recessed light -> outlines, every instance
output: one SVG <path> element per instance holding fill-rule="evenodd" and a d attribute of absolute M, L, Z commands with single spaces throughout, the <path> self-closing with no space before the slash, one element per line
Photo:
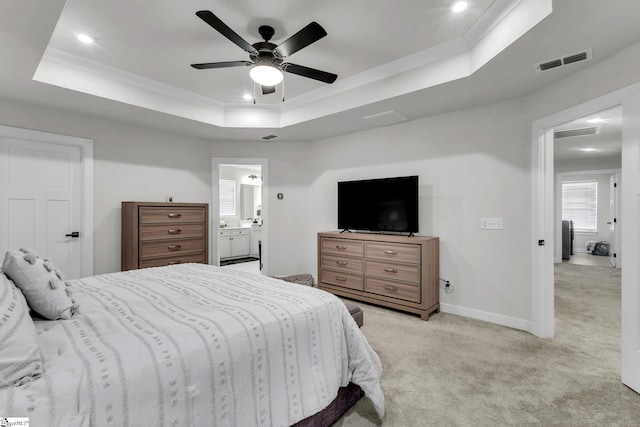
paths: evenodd
<path fill-rule="evenodd" d="M 455 13 L 459 13 L 467 9 L 468 7 L 468 2 L 466 1 L 456 1 L 452 4 L 451 11 Z"/>
<path fill-rule="evenodd" d="M 77 34 L 76 37 L 78 40 L 84 43 L 89 44 L 93 44 L 95 41 L 96 40 L 92 37 L 86 34 Z"/>
<path fill-rule="evenodd" d="M 587 120 L 588 123 L 595 124 L 604 122 L 604 119 L 600 118 L 595 118 Z"/>
<path fill-rule="evenodd" d="M 243 95 L 243 98 L 246 100 L 252 100 L 253 98 L 254 97 L 250 94 L 247 93 Z"/>
<path fill-rule="evenodd" d="M 579 150 L 586 152 L 591 152 L 598 151 L 594 148 L 582 148 Z"/>

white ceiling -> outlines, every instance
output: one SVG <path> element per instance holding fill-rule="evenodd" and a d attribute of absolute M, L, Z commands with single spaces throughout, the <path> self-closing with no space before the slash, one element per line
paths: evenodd
<path fill-rule="evenodd" d="M 526 95 L 606 58 L 639 41 L 640 1 L 556 0 L 551 13 L 551 0 L 469 0 L 470 10 L 455 16 L 450 11 L 451 0 L 384 0 L 316 1 L 300 0 L 212 2 L 197 0 L 151 2 L 140 0 L 22 0 L 0 3 L 0 80 L 0 96 L 216 140 L 259 140 L 263 135 L 276 134 L 276 141 L 309 141 L 376 127 L 362 117 L 393 110 L 411 119 Z M 195 71 L 190 63 L 249 59 L 247 54 L 194 15 L 197 10 L 210 10 L 250 43 L 260 40 L 256 28 L 264 23 L 275 27 L 274 44 L 281 42 L 313 20 L 321 24 L 329 35 L 291 56 L 291 62 L 336 73 L 339 78 L 332 86 L 288 73 L 285 78 L 285 103 L 280 87 L 275 95 L 257 95 L 257 105 L 243 100 L 242 95 L 253 90 L 247 67 Z M 588 49 L 592 49 L 594 59 L 541 73 L 536 72 L 534 64 Z M 97 37 L 96 45 L 80 45 L 73 36 L 81 31 Z"/>

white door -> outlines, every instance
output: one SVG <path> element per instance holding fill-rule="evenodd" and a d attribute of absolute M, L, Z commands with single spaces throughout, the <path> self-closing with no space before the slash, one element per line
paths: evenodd
<path fill-rule="evenodd" d="M 617 234 L 617 179 L 618 175 L 613 173 L 610 177 L 610 199 L 609 220 L 608 222 L 610 234 L 609 240 L 610 244 L 610 263 L 612 267 L 617 267 L 617 241 L 618 243 Z"/>
<path fill-rule="evenodd" d="M 624 255 L 626 261 L 622 273 L 622 329 L 621 333 L 622 347 L 622 383 L 640 393 L 640 318 L 639 314 L 640 300 L 640 252 L 639 248 L 640 234 L 640 95 L 635 95 L 623 101 L 622 158 L 622 180 L 624 184 L 621 188 L 622 203 L 621 214 L 625 221 L 625 234 L 621 238 L 621 251 Z"/>
<path fill-rule="evenodd" d="M 27 248 L 31 249 L 43 256 L 51 258 L 54 264 L 62 270 L 66 278 L 77 278 L 82 276 L 82 246 L 84 240 L 80 237 L 72 237 L 73 232 L 83 234 L 82 226 L 81 147 L 75 146 L 52 144 L 12 138 L 0 137 L 0 250 Z"/>

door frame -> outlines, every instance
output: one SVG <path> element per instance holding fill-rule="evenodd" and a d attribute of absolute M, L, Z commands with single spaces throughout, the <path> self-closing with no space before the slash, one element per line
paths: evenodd
<path fill-rule="evenodd" d="M 533 122 L 532 127 L 532 155 L 531 176 L 532 190 L 531 203 L 532 225 L 531 229 L 533 249 L 532 254 L 532 325 L 530 333 L 543 338 L 553 338 L 555 334 L 554 280 L 554 238 L 553 149 L 553 128 L 567 122 L 622 104 L 625 99 L 640 93 L 640 82 L 575 106 Z M 538 240 L 544 240 L 544 246 L 538 246 Z"/>
<path fill-rule="evenodd" d="M 84 277 L 93 275 L 94 265 L 94 218 L 93 206 L 94 172 L 93 153 L 94 141 L 89 139 L 51 133 L 8 126 L 0 125 L 0 138 L 18 139 L 50 144 L 78 147 L 80 151 L 80 173 L 81 199 L 80 204 L 81 208 L 80 229 L 82 241 L 82 258 L 81 275 Z"/>
<path fill-rule="evenodd" d="M 262 183 L 261 188 L 262 213 L 261 217 L 263 222 L 261 240 L 267 243 L 261 246 L 261 253 L 262 265 L 261 274 L 268 275 L 268 241 L 268 214 L 269 210 L 268 203 L 268 188 L 269 182 L 268 163 L 268 159 L 264 158 L 245 158 L 226 157 L 222 158 L 212 158 L 211 178 L 212 198 L 210 213 L 210 228 L 211 232 L 210 241 L 210 258 L 209 263 L 214 265 L 219 266 L 218 240 L 218 233 L 220 217 L 218 205 L 219 195 L 219 166 L 225 164 L 236 165 L 249 164 L 261 166 Z"/>

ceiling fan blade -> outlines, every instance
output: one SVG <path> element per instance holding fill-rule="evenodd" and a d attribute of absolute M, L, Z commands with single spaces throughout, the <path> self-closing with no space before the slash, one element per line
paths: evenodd
<path fill-rule="evenodd" d="M 311 68 L 295 64 L 289 63 L 282 64 L 282 69 L 287 72 L 331 84 L 339 77 L 335 74 Z"/>
<path fill-rule="evenodd" d="M 191 64 L 192 67 L 198 69 L 204 69 L 223 68 L 241 66 L 248 66 L 253 64 L 249 61 L 229 61 L 227 62 L 217 62 L 207 63 Z"/>
<path fill-rule="evenodd" d="M 262 94 L 265 95 L 273 93 L 277 92 L 275 86 L 262 86 Z"/>
<path fill-rule="evenodd" d="M 279 45 L 274 51 L 276 53 L 282 57 L 286 57 L 315 42 L 326 36 L 327 34 L 323 27 L 316 22 L 312 22 L 305 27 Z"/>
<path fill-rule="evenodd" d="M 220 33 L 242 49 L 251 54 L 258 54 L 257 50 L 249 43 L 236 33 L 214 14 L 210 11 L 202 10 L 195 13 L 196 15 Z"/>

